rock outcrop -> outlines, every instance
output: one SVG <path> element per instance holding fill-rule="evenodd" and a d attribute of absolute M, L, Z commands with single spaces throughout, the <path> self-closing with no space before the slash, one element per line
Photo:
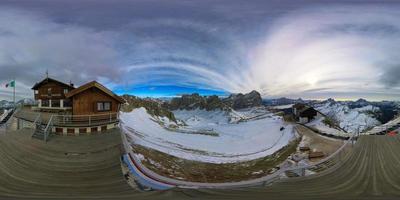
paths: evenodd
<path fill-rule="evenodd" d="M 260 93 L 254 90 L 249 93 L 245 94 L 240 93 L 238 94 L 232 94 L 227 98 L 223 99 L 223 102 L 230 107 L 234 109 L 240 109 L 254 107 L 263 105 L 262 104 L 262 99 Z"/>
<path fill-rule="evenodd" d="M 156 116 L 166 117 L 175 122 L 176 122 L 176 119 L 173 113 L 167 109 L 162 106 L 164 102 L 153 100 L 148 98 L 144 98 L 144 99 L 134 96 L 130 95 L 123 95 L 122 98 L 126 99 L 126 103 L 122 105 L 121 110 L 124 112 L 131 112 L 133 109 L 142 107 L 146 108 L 147 112 L 151 115 Z"/>
<path fill-rule="evenodd" d="M 166 105 L 168 109 L 172 110 L 185 109 L 187 110 L 200 109 L 212 110 L 217 109 L 224 109 L 225 105 L 224 105 L 219 97 L 215 95 L 211 96 L 201 96 L 197 93 L 192 93 L 194 94 L 187 95 L 183 95 L 180 97 L 173 98 L 170 102 Z"/>
<path fill-rule="evenodd" d="M 199 109 L 212 110 L 219 109 L 223 110 L 232 108 L 235 109 L 240 109 L 253 107 L 262 105 L 262 99 L 260 93 L 253 91 L 247 94 L 233 94 L 226 98 L 220 98 L 216 95 L 210 96 L 200 96 L 197 92 L 189 95 L 182 95 L 181 97 L 173 98 L 169 103 L 165 105 L 169 110 L 173 110 L 184 109 L 188 110 Z"/>

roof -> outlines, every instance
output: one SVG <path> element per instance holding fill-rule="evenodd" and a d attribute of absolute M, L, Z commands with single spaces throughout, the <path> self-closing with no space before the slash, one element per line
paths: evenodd
<path fill-rule="evenodd" d="M 293 105 L 293 108 L 300 109 L 304 108 L 305 106 L 306 108 L 306 105 L 301 103 L 295 103 L 297 104 Z"/>
<path fill-rule="evenodd" d="M 306 117 L 313 116 L 317 115 L 317 111 L 313 108 L 312 107 L 308 107 L 306 108 L 301 110 L 299 115 L 302 117 Z"/>
<path fill-rule="evenodd" d="M 70 89 L 75 89 L 72 85 L 64 83 L 60 81 L 47 77 L 48 78 L 43 79 L 42 81 L 35 84 L 32 88 L 34 90 L 36 90 L 43 85 L 50 82 L 54 82 L 58 84 L 62 85 L 69 88 Z"/>
<path fill-rule="evenodd" d="M 69 98 L 78 94 L 91 88 L 96 88 L 102 91 L 119 102 L 122 103 L 126 102 L 123 99 L 101 84 L 96 81 L 92 81 L 77 88 L 71 91 L 65 95 L 68 99 Z"/>

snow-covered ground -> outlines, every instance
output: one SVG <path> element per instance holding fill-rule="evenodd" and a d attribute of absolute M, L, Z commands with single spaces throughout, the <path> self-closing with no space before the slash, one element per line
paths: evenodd
<path fill-rule="evenodd" d="M 339 136 L 344 137 L 349 137 L 353 134 L 351 133 L 347 133 L 341 130 L 340 130 L 330 127 L 323 122 L 323 120 L 326 118 L 322 117 L 318 119 L 316 119 L 306 124 L 308 126 L 318 130 L 322 133 L 328 134 L 331 135 Z"/>
<path fill-rule="evenodd" d="M 370 105 L 358 108 L 350 109 L 345 103 L 339 102 L 327 102 L 323 104 L 314 105 L 315 109 L 319 110 L 322 113 L 326 115 L 339 122 L 339 126 L 348 132 L 353 133 L 357 132 L 359 130 L 361 132 L 381 124 L 380 122 L 371 115 L 371 112 L 375 112 L 379 110 L 379 108 Z"/>
<path fill-rule="evenodd" d="M 277 109 L 287 109 L 292 108 L 294 104 L 287 104 L 285 105 L 273 106 L 270 108 Z"/>
<path fill-rule="evenodd" d="M 159 124 L 159 119 L 148 114 L 144 108 L 138 108 L 129 113 L 121 113 L 121 117 L 123 131 L 136 143 L 148 147 L 185 159 L 214 163 L 228 163 L 251 160 L 267 156 L 272 154 L 288 144 L 291 140 L 295 138 L 295 131 L 292 126 L 283 122 L 282 118 L 271 114 L 261 110 L 257 111 L 251 110 L 238 111 L 238 113 L 245 116 L 250 119 L 253 117 L 262 115 L 263 117 L 236 123 L 231 123 L 231 113 L 222 111 L 207 111 L 203 110 L 185 111 L 175 111 L 175 117 L 183 121 L 188 126 L 177 126 L 172 122 L 163 122 L 163 124 L 174 125 L 172 129 Z M 214 135 L 201 134 L 205 129 L 214 133 Z M 200 134 L 192 134 L 199 130 Z M 191 130 L 190 135 L 186 130 Z M 286 129 L 280 130 L 282 126 Z"/>

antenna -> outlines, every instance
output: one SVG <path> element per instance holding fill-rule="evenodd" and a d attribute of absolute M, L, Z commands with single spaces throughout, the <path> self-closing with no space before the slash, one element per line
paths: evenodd
<path fill-rule="evenodd" d="M 49 78 L 48 68 L 47 70 L 46 68 L 46 78 Z"/>

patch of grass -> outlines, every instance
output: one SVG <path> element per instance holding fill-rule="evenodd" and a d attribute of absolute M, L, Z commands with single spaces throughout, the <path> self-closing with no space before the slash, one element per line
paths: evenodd
<path fill-rule="evenodd" d="M 210 183 L 227 182 L 233 182 L 258 178 L 272 173 L 273 169 L 287 159 L 287 157 L 296 151 L 300 139 L 296 139 L 275 153 L 266 157 L 244 162 L 219 164 L 199 162 L 183 159 L 152 149 L 147 148 L 137 145 L 133 145 L 133 152 L 141 154 L 146 158 L 142 162 L 148 168 L 159 174 L 167 177 L 196 182 L 206 182 Z"/>

